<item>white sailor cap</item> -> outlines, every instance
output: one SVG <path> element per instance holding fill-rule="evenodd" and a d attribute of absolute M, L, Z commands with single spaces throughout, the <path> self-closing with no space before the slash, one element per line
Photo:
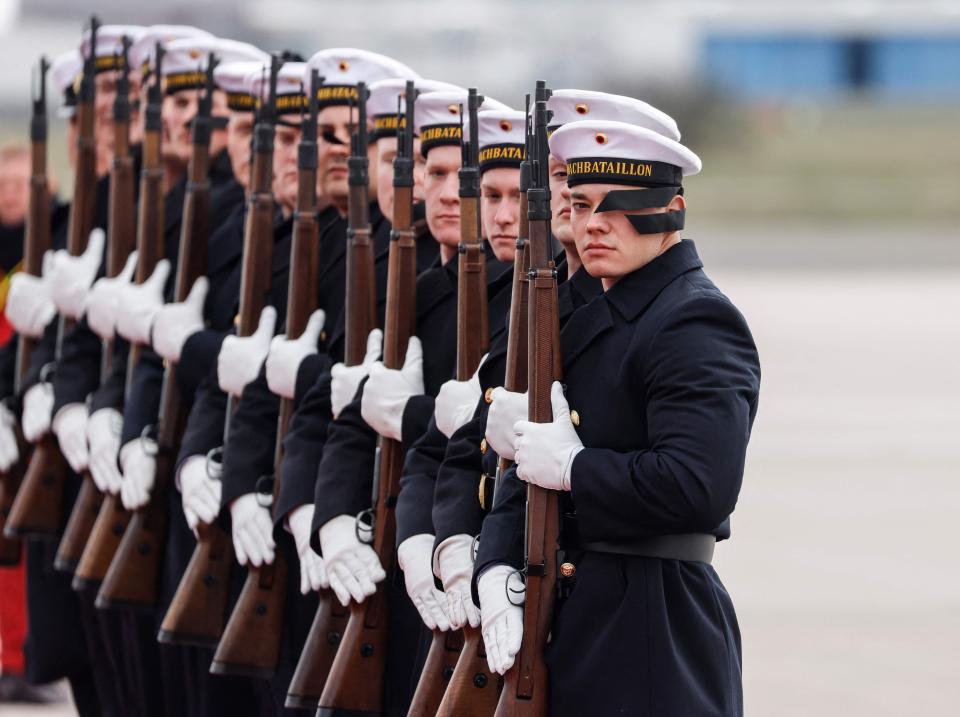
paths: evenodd
<path fill-rule="evenodd" d="M 307 96 L 304 92 L 303 83 L 303 77 L 306 63 L 293 61 L 284 62 L 278 71 L 277 78 L 275 111 L 278 115 L 291 114 L 299 115 L 308 110 Z M 269 61 L 262 70 L 255 70 L 249 79 L 250 93 L 256 102 L 264 102 L 268 100 L 270 79 L 270 68 Z"/>
<path fill-rule="evenodd" d="M 561 89 L 553 92 L 547 103 L 547 109 L 553 113 L 548 126 L 548 133 L 554 131 L 561 126 L 574 121 L 591 120 L 618 121 L 650 129 L 673 140 L 680 141 L 681 134 L 674 119 L 662 111 L 643 101 L 625 96 L 587 90 Z"/>
<path fill-rule="evenodd" d="M 147 29 L 143 26 L 133 25 L 104 25 L 97 28 L 96 45 L 96 73 L 120 68 L 122 61 L 122 43 L 123 37 L 128 37 L 131 47 Z M 80 50 L 82 56 L 87 57 L 90 51 L 91 34 L 88 28 L 83 35 Z"/>
<path fill-rule="evenodd" d="M 682 178 L 701 171 L 701 159 L 685 146 L 648 128 L 617 121 L 586 120 L 568 123 L 556 130 L 549 139 L 550 152 L 567 165 L 567 183 L 569 187 L 587 184 L 604 184 L 627 185 L 624 189 L 609 191 L 593 212 L 598 213 L 615 211 L 628 212 L 668 206 L 675 196 L 683 193 Z M 643 215 L 627 214 L 626 218 L 640 235 L 678 231 L 684 227 L 685 209 L 675 209 L 663 212 Z"/>
<path fill-rule="evenodd" d="M 252 111 L 255 106 L 254 97 L 251 91 L 251 81 L 256 74 L 262 71 L 265 66 L 263 62 L 255 61 L 234 61 L 218 64 L 214 70 L 214 80 L 217 87 L 226 93 L 228 108 L 233 111 Z"/>
<path fill-rule="evenodd" d="M 524 112 L 507 108 L 478 111 L 477 118 L 479 167 L 481 172 L 498 167 L 519 168 L 524 156 L 526 116 Z M 465 132 L 469 133 L 469 123 L 465 122 Z"/>
<path fill-rule="evenodd" d="M 419 80 L 419 75 L 408 66 L 390 57 L 377 53 L 355 48 L 332 48 L 318 51 L 307 61 L 303 81 L 308 93 L 314 89 L 310 87 L 311 70 L 316 69 L 321 79 L 321 86 L 317 91 L 318 105 L 321 109 L 326 106 L 351 104 L 357 100 L 356 84 L 363 81 L 368 87 L 379 80 L 398 78 L 405 80 Z"/>
<path fill-rule="evenodd" d="M 443 145 L 460 145 L 462 138 L 461 114 L 464 122 L 468 120 L 467 111 L 468 91 L 460 89 L 426 93 L 418 97 L 415 106 L 415 129 L 421 140 L 421 153 L 425 158 L 431 148 Z M 506 105 L 492 98 L 485 98 L 478 110 L 510 110 Z"/>
<path fill-rule="evenodd" d="M 371 140 L 386 136 L 396 136 L 398 127 L 405 128 L 405 116 L 406 78 L 391 78 L 374 82 L 369 88 L 367 103 L 367 115 L 374 121 L 374 129 Z M 418 94 L 441 91 L 466 91 L 456 85 L 445 82 L 421 78 L 413 80 Z"/>
<path fill-rule="evenodd" d="M 76 100 L 75 82 L 83 71 L 83 61 L 78 49 L 72 49 L 57 56 L 53 61 L 50 68 L 50 73 L 54 84 L 61 94 L 61 105 L 56 112 L 58 117 L 65 118 L 73 116 L 75 110 Z"/>
<path fill-rule="evenodd" d="M 153 25 L 145 28 L 131 47 L 128 56 L 131 67 L 140 70 L 141 76 L 145 78 L 150 74 L 156 43 L 160 42 L 164 46 L 175 40 L 192 37 L 214 37 L 211 33 L 195 27 L 183 25 Z"/>
<path fill-rule="evenodd" d="M 648 128 L 622 122 L 598 120 L 583 120 L 565 124 L 554 132 L 549 139 L 550 153 L 567 164 L 569 186 L 588 183 L 607 183 L 646 187 L 665 186 L 680 186 L 682 177 L 697 174 L 702 166 L 700 158 L 691 150 L 678 142 Z"/>
<path fill-rule="evenodd" d="M 220 62 L 255 61 L 269 64 L 271 58 L 267 53 L 247 43 L 215 37 L 190 37 L 172 41 L 166 44 L 161 70 L 164 81 L 164 90 L 167 95 L 183 90 L 203 88 L 206 84 L 209 55 L 213 53 Z"/>

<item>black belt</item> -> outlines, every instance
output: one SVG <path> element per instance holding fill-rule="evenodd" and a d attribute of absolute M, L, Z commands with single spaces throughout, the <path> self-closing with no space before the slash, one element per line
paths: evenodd
<path fill-rule="evenodd" d="M 658 536 L 636 540 L 628 543 L 611 543 L 600 541 L 577 543 L 573 545 L 564 545 L 564 549 L 654 558 L 711 563 L 716 543 L 716 536 L 711 534 L 692 533 L 674 535 Z"/>

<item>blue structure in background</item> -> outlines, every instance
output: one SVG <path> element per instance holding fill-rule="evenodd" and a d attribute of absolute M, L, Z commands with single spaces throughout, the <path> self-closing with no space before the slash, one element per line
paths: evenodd
<path fill-rule="evenodd" d="M 725 92 L 731 92 L 746 100 L 786 100 L 794 98 L 835 99 L 856 92 L 868 93 L 886 99 L 960 101 L 960 36 L 892 36 L 858 37 L 788 34 L 752 35 L 717 35 L 706 38 L 701 59 L 703 74 L 709 82 Z"/>

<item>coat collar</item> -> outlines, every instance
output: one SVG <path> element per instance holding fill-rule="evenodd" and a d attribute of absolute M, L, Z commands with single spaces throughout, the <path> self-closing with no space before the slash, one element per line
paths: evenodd
<path fill-rule="evenodd" d="M 418 319 L 428 312 L 439 303 L 451 295 L 456 295 L 457 281 L 457 255 L 442 265 L 439 254 L 432 266 L 418 277 L 416 287 L 416 303 Z"/>
<path fill-rule="evenodd" d="M 631 321 L 649 305 L 667 285 L 683 274 L 703 267 L 692 240 L 682 240 L 651 262 L 619 280 L 605 295 L 608 303 L 618 312 L 625 321 Z"/>
<path fill-rule="evenodd" d="M 246 203 L 242 202 L 236 205 L 225 220 L 214 232 L 209 238 L 208 249 L 207 274 L 212 275 L 225 266 L 237 260 L 242 253 L 243 239 L 243 225 L 246 207 Z"/>

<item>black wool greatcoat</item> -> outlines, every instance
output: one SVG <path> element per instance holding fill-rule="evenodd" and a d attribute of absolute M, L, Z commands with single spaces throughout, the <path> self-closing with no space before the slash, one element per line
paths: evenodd
<path fill-rule="evenodd" d="M 546 656 L 550 677 L 550 714 L 737 715 L 743 714 L 740 633 L 730 597 L 711 564 L 629 555 L 630 544 L 648 537 L 707 532 L 722 540 L 730 535 L 729 521 L 742 481 L 746 449 L 758 402 L 760 371 L 756 346 L 743 316 L 705 275 L 693 242 L 684 240 L 647 265 L 620 280 L 600 298 L 574 314 L 561 332 L 561 346 L 568 403 L 580 416 L 577 431 L 585 447 L 572 462 L 571 492 L 562 495 L 564 559 L 575 565 L 575 574 L 562 582 Z M 475 577 L 497 562 L 521 566 L 525 487 L 511 471 L 481 534 Z M 510 540 L 487 539 L 493 531 L 514 537 Z"/>

